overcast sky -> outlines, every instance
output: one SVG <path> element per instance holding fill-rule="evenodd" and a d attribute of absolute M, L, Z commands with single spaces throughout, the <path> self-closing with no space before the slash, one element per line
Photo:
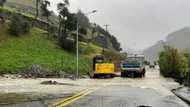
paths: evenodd
<path fill-rule="evenodd" d="M 167 35 L 169 33 L 187 26 L 190 26 L 190 0 L 70 0 L 70 12 L 76 12 L 78 8 L 84 12 L 88 12 L 97 9 L 98 11 L 96 14 L 89 16 L 90 20 L 102 26 L 106 24 L 112 25 L 109 27 L 109 31 L 116 36 L 121 43 L 123 49 L 127 49 L 129 48 L 139 50 L 146 48 L 152 45 L 158 41 L 164 39 Z M 49 0 L 53 2 L 51 9 L 56 10 L 56 3 L 62 0 Z"/>

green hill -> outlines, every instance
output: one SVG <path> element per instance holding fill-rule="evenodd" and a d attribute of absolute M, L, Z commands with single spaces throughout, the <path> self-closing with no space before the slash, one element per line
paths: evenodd
<path fill-rule="evenodd" d="M 0 25 L 0 73 L 16 73 L 25 69 L 29 67 L 34 64 L 40 65 L 52 71 L 63 71 L 69 73 L 74 73 L 76 70 L 76 57 L 75 55 L 62 50 L 57 46 L 55 41 L 53 40 L 48 39 L 45 33 L 47 33 L 46 32 L 37 28 L 32 29 L 30 34 L 25 34 L 20 37 L 16 37 L 12 36 L 7 33 L 6 25 Z M 90 71 L 91 71 L 91 58 L 83 56 L 80 56 L 79 62 L 80 60 L 79 68 L 82 73 L 86 73 Z"/>
<path fill-rule="evenodd" d="M 92 42 L 100 47 L 104 47 L 103 46 L 108 49 L 119 51 L 121 50 L 121 46 L 119 42 L 115 36 L 106 31 L 105 30 L 105 29 L 100 26 L 96 24 L 95 25 L 91 23 L 90 22 L 87 16 L 83 13 L 81 13 L 85 16 L 82 16 L 82 17 L 80 15 L 76 17 L 81 17 L 80 19 L 81 19 L 80 22 L 81 26 L 87 30 L 87 34 L 83 35 L 82 38 L 83 40 L 88 41 L 89 39 L 93 39 Z M 13 10 L 17 12 L 18 13 L 24 14 L 26 16 L 32 18 L 34 18 L 36 13 L 35 0 L 7 0 L 5 7 L 9 9 L 9 10 Z M 54 26 L 58 27 L 59 23 L 58 25 L 59 20 L 57 16 L 54 14 L 53 13 L 51 17 L 49 17 L 51 23 L 53 23 L 53 27 Z M 39 20 L 46 22 L 46 18 L 42 17 L 40 11 Z M 75 14 L 77 15 L 79 13 L 69 13 L 71 14 Z M 93 32 L 95 33 L 92 33 Z"/>
<path fill-rule="evenodd" d="M 49 69 L 51 71 L 63 71 L 67 73 L 74 73 L 76 70 L 76 56 L 74 53 L 70 53 L 60 48 L 57 43 L 58 35 L 56 30 L 48 36 L 57 40 L 48 39 L 47 32 L 43 30 L 47 30 L 47 21 L 40 17 L 37 19 L 34 18 L 35 9 L 33 6 L 33 0 L 8 0 L 4 8 L 0 8 L 0 12 L 5 16 L 6 21 L 4 25 L 0 24 L 0 74 L 5 73 L 16 73 L 24 70 L 28 68 L 33 65 L 40 65 L 45 68 Z M 115 37 L 108 32 L 104 30 L 101 26 L 95 24 L 91 24 L 86 16 L 84 16 L 88 23 L 82 23 L 87 25 L 86 30 L 86 34 L 80 34 L 79 37 L 80 41 L 79 46 L 80 57 L 79 62 L 79 69 L 80 73 L 86 74 L 88 72 L 92 71 L 92 57 L 102 52 L 102 46 L 105 47 L 109 57 L 110 57 L 110 54 L 116 53 L 118 57 L 119 53 L 117 50 L 120 50 L 120 44 Z M 8 23 L 14 14 L 21 16 L 26 20 L 33 24 L 33 28 L 29 34 L 24 34 L 19 37 L 16 37 L 8 34 Z M 53 24 L 50 24 L 52 28 L 58 29 L 55 19 L 59 17 L 54 16 Z M 74 38 L 71 30 L 68 39 L 73 40 Z"/>

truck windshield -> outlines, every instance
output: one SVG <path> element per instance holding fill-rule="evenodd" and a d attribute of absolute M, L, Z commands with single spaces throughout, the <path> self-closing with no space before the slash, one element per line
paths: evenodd
<path fill-rule="evenodd" d="M 140 63 L 127 63 L 122 65 L 124 69 L 125 68 L 136 68 L 140 67 Z"/>

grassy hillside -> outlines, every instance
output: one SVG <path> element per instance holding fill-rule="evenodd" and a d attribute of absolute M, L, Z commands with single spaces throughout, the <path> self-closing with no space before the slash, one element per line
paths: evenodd
<path fill-rule="evenodd" d="M 85 18 L 85 16 L 83 16 L 83 20 L 85 19 L 86 21 L 82 22 L 84 21 L 81 20 L 82 25 L 86 25 L 82 27 L 89 27 L 84 29 L 88 30 L 87 31 L 87 34 L 83 36 L 83 39 L 86 40 L 93 39 L 93 43 L 101 47 L 103 46 L 109 49 L 114 49 L 118 51 L 119 51 L 120 44 L 114 36 L 108 32 L 105 31 L 101 26 L 97 25 L 90 24 L 87 19 L 89 18 L 87 17 Z M 16 13 L 14 12 L 21 14 L 25 16 L 33 19 L 34 20 L 36 12 L 35 5 L 35 0 L 7 0 L 7 2 L 5 6 L 6 10 L 12 13 Z M 49 16 L 50 22 L 54 24 L 54 26 L 57 26 L 59 21 L 58 17 L 54 14 L 50 17 Z M 41 21 L 46 22 L 46 18 L 41 16 L 41 11 L 40 13 L 39 11 L 39 15 L 38 19 Z M 91 33 L 93 32 L 94 29 L 95 31 L 95 33 Z M 39 10 L 40 11 L 40 7 Z M 15 11 L 12 11 L 13 10 Z"/>
<path fill-rule="evenodd" d="M 6 6 L 0 9 L 1 12 L 7 15 L 5 26 L 0 24 L 0 73 L 15 73 L 26 69 L 32 65 L 36 64 L 48 69 L 51 71 L 63 71 L 69 73 L 74 73 L 76 70 L 76 55 L 72 53 L 69 53 L 59 48 L 56 42 L 58 40 L 51 40 L 47 38 L 46 32 L 39 29 L 46 29 L 46 24 L 47 24 L 43 18 L 39 17 L 37 21 L 34 17 L 35 9 L 31 6 L 26 5 L 29 4 L 33 5 L 33 0 L 8 0 Z M 92 34 L 92 24 L 91 27 L 87 28 L 87 34 L 82 36 L 83 37 L 79 45 L 80 57 L 79 62 L 79 68 L 80 72 L 85 73 L 92 71 L 92 57 L 102 52 L 101 46 L 108 45 L 106 50 L 108 51 L 113 50 L 113 44 L 118 44 L 111 41 L 111 36 L 109 39 L 104 35 L 108 35 L 103 28 L 95 26 L 96 33 Z M 24 34 L 19 37 L 15 37 L 10 35 L 7 31 L 7 26 L 11 16 L 11 15 L 16 14 L 22 16 L 27 20 L 31 22 L 35 22 L 33 25 L 34 28 L 31 30 L 30 34 Z M 54 23 L 57 17 L 54 17 Z M 93 41 L 89 41 L 90 39 L 94 39 Z M 103 42 L 108 41 L 108 44 Z M 57 24 L 53 24 L 56 26 Z M 104 39 L 101 38 L 104 37 Z"/>
<path fill-rule="evenodd" d="M 30 34 L 25 35 L 21 35 L 21 37 L 16 37 L 12 36 L 7 33 L 7 30 L 5 24 L 4 26 L 0 25 L 0 73 L 14 73 L 22 70 L 25 69 L 34 64 L 37 64 L 49 69 L 53 71 L 60 71 L 60 70 L 64 71 L 68 73 L 72 73 L 76 71 L 76 59 L 75 55 L 64 51 L 58 47 L 57 48 L 56 42 L 51 40 L 47 39 L 47 36 L 44 34 L 45 32 L 39 29 L 35 28 L 32 29 Z M 84 73 L 91 71 L 91 58 L 83 56 L 80 56 L 80 71 Z"/>

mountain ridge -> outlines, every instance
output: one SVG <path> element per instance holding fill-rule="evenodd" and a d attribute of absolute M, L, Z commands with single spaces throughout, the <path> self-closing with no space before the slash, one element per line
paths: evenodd
<path fill-rule="evenodd" d="M 163 46 L 166 45 L 167 45 L 171 46 L 180 50 L 189 50 L 190 48 L 190 27 L 186 26 L 188 27 L 185 27 L 183 28 L 168 34 L 168 36 L 167 36 L 165 41 L 163 40 L 158 41 L 158 42 L 151 46 L 145 49 L 144 50 L 143 52 L 147 60 L 151 62 L 159 60 L 158 59 L 159 51 L 160 53 L 163 49 Z"/>

